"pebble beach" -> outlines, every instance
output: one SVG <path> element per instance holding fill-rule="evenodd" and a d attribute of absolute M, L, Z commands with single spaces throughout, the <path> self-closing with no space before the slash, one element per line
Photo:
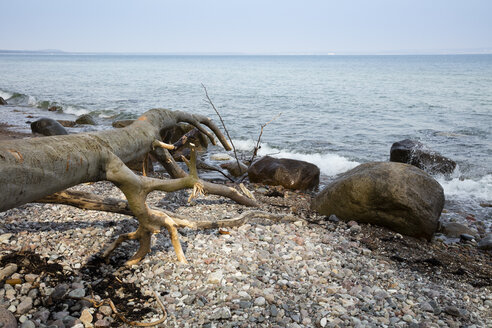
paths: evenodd
<path fill-rule="evenodd" d="M 335 217 L 321 217 L 309 211 L 310 194 L 257 185 L 247 185 L 262 204 L 260 210 L 278 214 L 292 214 L 288 220 L 273 221 L 257 218 L 237 228 L 203 230 L 180 229 L 181 240 L 189 265 L 178 264 L 167 231 L 154 236 L 151 253 L 138 265 L 127 267 L 122 265 L 136 250 L 136 243 L 128 242 L 114 252 L 108 265 L 97 257 L 119 234 L 136 230 L 136 219 L 124 215 L 84 210 L 62 205 L 44 204 L 28 204 L 0 213 L 0 310 L 14 315 L 19 327 L 128 327 L 106 301 L 110 299 L 127 321 L 150 322 L 159 320 L 163 315 L 155 300 L 155 292 L 165 307 L 168 316 L 158 327 L 491 327 L 492 317 L 491 252 L 478 249 L 470 242 L 447 245 L 440 241 L 426 242 L 403 236 L 378 227 L 341 222 Z M 189 190 L 170 193 L 153 192 L 147 202 L 197 220 L 212 220 L 234 217 L 250 209 L 220 197 L 207 194 L 188 204 Z M 75 189 L 122 198 L 121 192 L 108 181 L 79 185 Z"/>

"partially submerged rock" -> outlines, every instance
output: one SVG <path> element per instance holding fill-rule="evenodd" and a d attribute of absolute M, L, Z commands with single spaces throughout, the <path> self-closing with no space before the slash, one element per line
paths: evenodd
<path fill-rule="evenodd" d="M 320 170 L 316 165 L 304 161 L 282 158 L 278 159 L 269 156 L 265 156 L 252 164 L 248 170 L 248 175 L 251 182 L 260 183 L 267 185 L 280 185 L 286 188 L 303 190 L 315 188 L 319 185 L 319 180 Z"/>
<path fill-rule="evenodd" d="M 75 121 L 65 120 L 56 120 L 64 127 L 74 127 L 76 125 Z"/>
<path fill-rule="evenodd" d="M 443 156 L 436 152 L 426 149 L 423 144 L 415 140 L 405 139 L 393 144 L 390 151 L 390 161 L 411 164 L 429 173 L 434 174 L 434 173 L 449 174 L 453 172 L 456 167 L 456 162 Z"/>
<path fill-rule="evenodd" d="M 331 183 L 318 195 L 312 201 L 311 208 L 326 216 L 334 214 L 339 218 L 347 221 L 354 220 L 358 222 L 379 225 L 409 236 L 431 238 L 438 228 L 438 220 L 444 205 L 444 193 L 440 184 L 425 172 L 411 165 L 387 162 L 374 162 L 360 165 L 340 176 Z"/>
<path fill-rule="evenodd" d="M 42 134 L 46 136 L 61 135 L 67 135 L 68 133 L 64 127 L 57 121 L 49 118 L 42 118 L 40 119 L 35 121 L 31 123 L 31 129 L 33 133 L 38 133 Z"/>
<path fill-rule="evenodd" d="M 0 105 L 8 105 L 8 104 L 4 98 L 0 97 Z"/>
<path fill-rule="evenodd" d="M 52 111 L 52 112 L 56 111 L 60 111 L 60 112 L 62 111 L 62 107 L 60 106 L 55 105 L 50 107 L 49 106 L 48 111 Z"/>
<path fill-rule="evenodd" d="M 80 116 L 74 121 L 78 124 L 81 125 L 96 125 L 96 123 L 92 116 L 88 114 L 84 114 Z"/>

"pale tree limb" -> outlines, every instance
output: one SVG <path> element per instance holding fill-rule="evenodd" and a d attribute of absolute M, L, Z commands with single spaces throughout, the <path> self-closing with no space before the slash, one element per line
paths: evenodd
<path fill-rule="evenodd" d="M 225 196 L 243 204 L 257 206 L 256 202 L 242 195 L 232 188 L 207 182 L 198 178 L 196 166 L 196 151 L 192 148 L 190 160 L 186 160 L 190 173 L 185 177 L 177 179 L 165 180 L 135 175 L 119 158 L 115 156 L 109 160 L 105 170 L 107 180 L 112 181 L 125 195 L 127 202 L 121 201 L 115 201 L 109 198 L 98 198 L 94 195 L 88 196 L 79 192 L 75 193 L 66 191 L 43 198 L 39 202 L 63 203 L 78 207 L 99 210 L 111 211 L 119 213 L 133 215 L 138 219 L 139 225 L 136 231 L 120 235 L 103 253 L 103 257 L 107 259 L 114 250 L 126 240 L 138 240 L 140 246 L 134 256 L 125 264 L 130 265 L 138 263 L 150 250 L 152 233 L 158 233 L 163 226 L 168 230 L 179 262 L 187 263 L 179 239 L 177 228 L 182 227 L 188 227 L 192 228 L 196 225 L 191 221 L 179 217 L 171 213 L 148 207 L 146 203 L 147 195 L 151 192 L 157 190 L 169 192 L 187 188 L 193 188 L 192 197 L 196 197 L 204 191 Z"/>
<path fill-rule="evenodd" d="M 277 222 L 282 221 L 294 221 L 299 219 L 289 214 L 274 214 L 261 211 L 247 211 L 234 218 L 229 219 L 209 220 L 190 220 L 183 216 L 169 212 L 159 208 L 151 207 L 148 211 L 150 226 L 156 229 L 162 226 L 166 227 L 170 234 L 171 241 L 177 256 L 179 262 L 186 263 L 186 259 L 179 242 L 179 236 L 176 228 L 189 228 L 198 230 L 231 227 L 237 227 L 243 225 L 253 218 L 263 218 Z M 54 203 L 68 205 L 84 209 L 91 209 L 129 215 L 135 215 L 126 201 L 101 196 L 89 193 L 76 191 L 65 191 L 46 198 L 40 201 L 47 203 Z M 121 235 L 109 246 L 103 254 L 103 257 L 108 258 L 112 251 L 113 251 L 126 240 L 132 240 L 136 239 L 140 241 L 140 245 L 139 249 L 133 258 L 126 264 L 133 264 L 135 260 L 143 258 L 150 250 L 150 235 L 157 232 L 142 226 L 143 220 L 139 219 L 140 224 L 137 231 Z"/>

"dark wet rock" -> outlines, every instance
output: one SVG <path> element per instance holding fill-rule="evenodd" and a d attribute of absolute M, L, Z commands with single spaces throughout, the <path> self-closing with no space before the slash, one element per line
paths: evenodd
<path fill-rule="evenodd" d="M 480 240 L 478 244 L 478 248 L 485 250 L 492 250 L 492 233 L 489 233 L 489 234 Z"/>
<path fill-rule="evenodd" d="M 465 241 L 471 241 L 475 239 L 476 238 L 472 235 L 468 234 L 461 234 L 460 236 L 460 240 Z"/>
<path fill-rule="evenodd" d="M 17 322 L 14 316 L 11 312 L 6 309 L 2 307 L 0 307 L 0 326 L 3 328 L 17 328 Z"/>
<path fill-rule="evenodd" d="M 443 156 L 436 152 L 429 150 L 420 142 L 408 139 L 403 140 L 393 144 L 390 151 L 390 161 L 411 164 L 429 173 L 434 174 L 434 173 L 449 174 L 453 172 L 456 166 L 456 162 Z"/>
<path fill-rule="evenodd" d="M 128 126 L 134 122 L 134 120 L 118 120 L 111 123 L 114 128 L 123 128 L 127 126 Z"/>
<path fill-rule="evenodd" d="M 75 121 L 65 120 L 57 120 L 57 122 L 58 122 L 64 127 L 74 127 L 76 125 Z"/>
<path fill-rule="evenodd" d="M 80 116 L 74 121 L 78 124 L 81 125 L 96 125 L 96 123 L 92 116 L 88 114 L 84 114 Z"/>
<path fill-rule="evenodd" d="M 33 133 L 37 133 L 42 134 L 46 136 L 61 135 L 67 135 L 68 133 L 64 127 L 57 121 L 49 118 L 42 118 L 40 119 L 35 121 L 31 123 L 31 129 Z"/>
<path fill-rule="evenodd" d="M 0 105 L 8 105 L 8 104 L 5 99 L 4 100 L 1 96 L 0 99 Z"/>
<path fill-rule="evenodd" d="M 447 223 L 442 223 L 440 228 L 439 231 L 445 235 L 450 238 L 460 238 L 461 235 L 464 234 L 475 236 L 477 235 L 476 231 L 473 230 L 468 227 L 467 226 L 460 223 L 454 222 L 449 222 Z"/>
<path fill-rule="evenodd" d="M 267 185 L 280 185 L 286 188 L 303 190 L 315 188 L 319 185 L 319 180 L 320 170 L 316 165 L 303 161 L 281 158 L 281 159 L 265 156 L 252 164 L 248 171 L 248 175 L 251 182 L 260 183 Z"/>
<path fill-rule="evenodd" d="M 333 181 L 319 194 L 312 201 L 311 208 L 326 216 L 334 214 L 339 218 L 346 221 L 354 220 L 360 223 L 368 223 L 383 226 L 400 233 L 411 236 L 430 239 L 438 227 L 438 220 L 444 205 L 444 193 L 440 184 L 425 172 L 410 165 L 400 163 L 382 162 L 374 162 L 361 165 L 343 174 Z"/>
<path fill-rule="evenodd" d="M 220 168 L 227 169 L 229 173 L 233 176 L 238 177 L 242 175 L 247 172 L 248 168 L 245 164 L 240 161 L 239 162 L 239 167 L 237 161 L 230 161 L 232 162 L 223 163 L 219 166 L 222 167 Z"/>
<path fill-rule="evenodd" d="M 58 111 L 62 111 L 62 107 L 60 106 L 55 106 L 57 105 L 53 106 L 52 106 L 48 108 L 48 111 L 53 111 L 51 112 Z"/>
<path fill-rule="evenodd" d="M 335 223 L 337 223 L 341 220 L 335 215 L 333 214 L 328 217 L 328 221 Z"/>

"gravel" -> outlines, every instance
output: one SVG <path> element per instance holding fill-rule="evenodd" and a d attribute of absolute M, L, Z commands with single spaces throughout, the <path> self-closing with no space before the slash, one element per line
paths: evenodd
<path fill-rule="evenodd" d="M 265 197 L 268 188 L 255 189 L 255 196 L 264 203 L 262 210 L 278 213 L 293 213 L 297 220 L 293 222 L 273 222 L 256 218 L 240 227 L 227 229 L 228 235 L 215 229 L 200 231 L 180 229 L 180 237 L 189 265 L 178 264 L 167 231 L 153 237 L 152 251 L 141 263 L 130 268 L 120 266 L 137 250 L 135 242 L 127 242 L 115 251 L 109 264 L 96 261 L 99 253 L 120 234 L 135 230 L 138 224 L 133 218 L 116 214 L 81 210 L 61 205 L 43 204 L 29 204 L 1 213 L 0 230 L 3 236 L 0 256 L 7 258 L 13 254 L 35 262 L 34 254 L 44 261 L 42 273 L 25 263 L 0 263 L 0 272 L 7 279 L 19 279 L 16 284 L 0 284 L 0 308 L 8 309 L 22 327 L 74 326 L 115 327 L 125 326 L 113 312 L 108 302 L 99 304 L 110 296 L 122 314 L 133 320 L 149 322 L 160 319 L 162 314 L 154 299 L 154 291 L 159 294 L 168 314 L 165 324 L 171 327 L 369 327 L 486 327 L 491 321 L 492 291 L 490 285 L 473 285 L 439 273 L 419 270 L 375 248 L 369 248 L 375 227 L 354 223 L 346 224 L 334 217 L 324 220 L 307 210 L 310 195 L 283 190 L 284 197 Z M 150 195 L 148 204 L 165 206 L 191 218 L 212 219 L 237 216 L 248 208 L 209 194 L 196 200 L 193 205 L 183 202 L 181 206 L 162 201 L 164 194 L 156 192 Z M 106 181 L 78 186 L 78 190 L 92 191 L 107 196 L 123 198 L 121 192 Z M 391 232 L 384 232 L 394 242 L 404 243 L 406 239 Z M 427 247 L 444 247 L 440 241 L 430 243 L 415 241 Z M 475 246 L 460 243 L 458 251 L 465 253 Z M 490 265 L 490 253 L 480 251 L 486 260 L 483 266 Z M 186 200 L 189 192 L 180 192 L 174 196 Z"/>

